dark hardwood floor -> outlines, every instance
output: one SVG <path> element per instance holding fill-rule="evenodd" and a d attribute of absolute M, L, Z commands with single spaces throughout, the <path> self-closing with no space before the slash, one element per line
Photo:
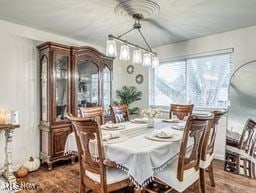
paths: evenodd
<path fill-rule="evenodd" d="M 33 183 L 37 185 L 36 190 L 23 190 L 19 193 L 26 193 L 24 192 L 31 193 L 79 193 L 79 182 L 78 184 L 79 176 L 79 166 L 77 163 L 73 165 L 68 164 L 56 166 L 52 171 L 48 172 L 46 168 L 42 167 L 37 171 L 31 173 L 25 178 L 19 180 L 19 182 Z M 207 193 L 252 193 L 256 192 L 256 179 L 250 179 L 234 174 L 223 171 L 224 165 L 223 161 L 214 161 L 214 173 L 216 185 L 215 189 L 209 185 L 209 179 L 206 173 L 206 185 Z M 183 193 L 192 193 L 193 189 L 191 188 Z M 131 192 L 128 190 L 123 190 L 119 192 L 126 193 Z"/>

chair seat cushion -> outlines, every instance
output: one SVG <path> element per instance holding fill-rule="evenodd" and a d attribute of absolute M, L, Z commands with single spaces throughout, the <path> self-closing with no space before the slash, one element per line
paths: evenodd
<path fill-rule="evenodd" d="M 119 169 L 111 168 L 107 168 L 106 174 L 107 182 L 108 185 L 111 184 L 122 181 L 128 179 L 128 174 L 123 171 Z M 96 182 L 100 183 L 100 175 L 87 171 L 86 170 L 86 175 L 91 179 Z"/>
<path fill-rule="evenodd" d="M 177 159 L 166 168 L 162 171 L 159 172 L 155 174 L 155 177 L 167 184 L 176 190 L 180 192 L 182 192 L 188 188 L 190 186 L 197 180 L 199 179 L 199 170 L 196 171 L 194 168 L 189 169 L 184 171 L 184 176 L 183 181 L 179 181 L 177 178 L 178 159 Z"/>
<path fill-rule="evenodd" d="M 200 160 L 200 162 L 199 167 L 203 169 L 204 169 L 208 168 L 212 161 L 214 157 L 213 153 L 212 155 L 208 154 L 206 156 L 206 160 L 204 161 L 205 160 Z"/>

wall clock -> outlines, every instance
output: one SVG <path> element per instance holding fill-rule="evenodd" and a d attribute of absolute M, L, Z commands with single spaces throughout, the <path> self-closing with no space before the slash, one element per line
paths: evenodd
<path fill-rule="evenodd" d="M 132 65 L 128 65 L 127 68 L 127 72 L 128 74 L 132 74 L 134 71 L 134 66 Z"/>
<path fill-rule="evenodd" d="M 142 84 L 143 82 L 143 75 L 141 74 L 137 74 L 139 75 L 136 75 L 135 79 L 137 84 Z"/>

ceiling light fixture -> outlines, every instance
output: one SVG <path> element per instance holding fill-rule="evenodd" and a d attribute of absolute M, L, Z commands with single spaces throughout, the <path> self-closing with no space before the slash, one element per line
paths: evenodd
<path fill-rule="evenodd" d="M 151 64 L 153 68 L 156 68 L 159 64 L 159 59 L 157 53 L 152 51 L 151 47 L 150 46 L 141 31 L 141 25 L 140 21 L 144 18 L 142 14 L 133 14 L 133 18 L 135 19 L 135 24 L 134 22 L 133 28 L 122 34 L 118 36 L 117 37 L 111 34 L 108 36 L 106 52 L 106 55 L 112 57 L 116 57 L 117 55 L 117 46 L 116 41 L 122 43 L 123 45 L 121 46 L 119 59 L 123 61 L 128 61 L 130 58 L 130 51 L 129 47 L 134 48 L 133 55 L 133 63 L 136 64 L 143 63 L 143 66 L 151 66 Z M 145 43 L 147 47 L 148 48 L 145 48 L 127 41 L 127 40 L 122 39 L 120 38 L 127 34 L 133 30 L 137 30 Z M 142 61 L 142 51 L 144 52 L 143 59 Z"/>

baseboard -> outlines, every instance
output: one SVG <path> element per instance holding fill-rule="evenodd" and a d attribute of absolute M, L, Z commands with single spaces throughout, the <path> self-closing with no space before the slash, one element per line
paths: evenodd
<path fill-rule="evenodd" d="M 12 171 L 15 172 L 22 166 L 20 165 L 15 165 L 12 167 Z M 0 176 L 1 176 L 4 170 L 4 168 L 0 168 Z"/>
<path fill-rule="evenodd" d="M 224 161 L 225 160 L 225 156 L 224 155 L 216 154 L 214 155 L 214 159 L 220 160 Z"/>

